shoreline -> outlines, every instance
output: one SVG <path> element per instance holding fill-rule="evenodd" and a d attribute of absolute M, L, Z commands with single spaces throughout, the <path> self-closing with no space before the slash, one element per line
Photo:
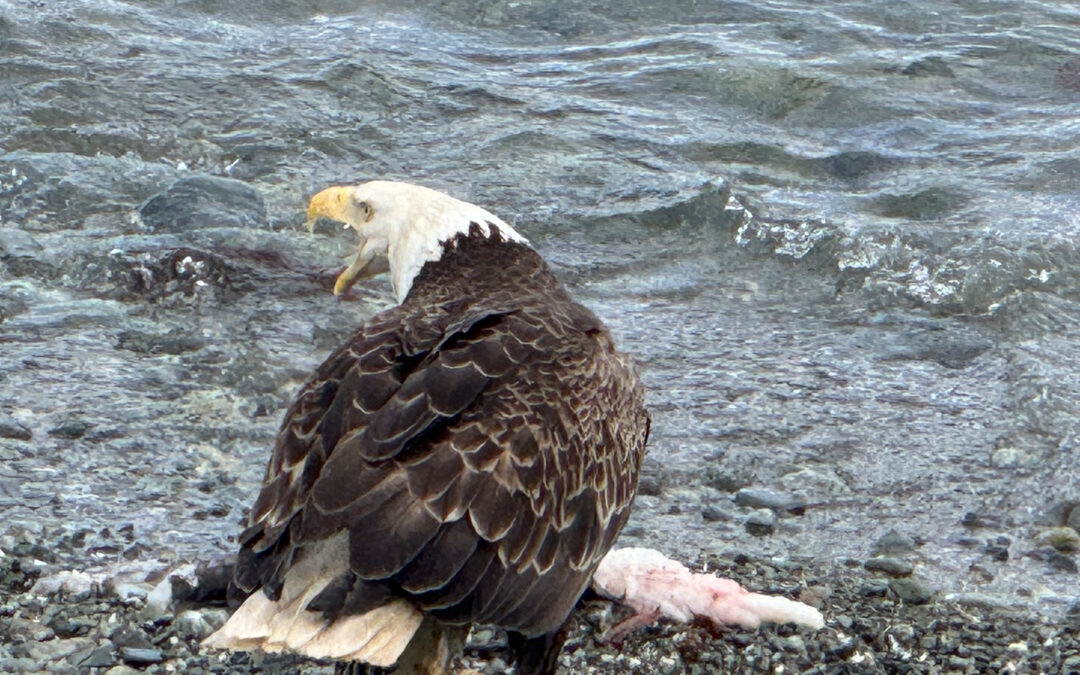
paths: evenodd
<path fill-rule="evenodd" d="M 819 568 L 790 561 L 762 560 L 739 554 L 687 562 L 737 580 L 750 590 L 793 598 L 818 607 L 826 616 L 826 627 L 816 630 L 768 623 L 755 630 L 661 621 L 627 635 L 619 646 L 601 639 L 611 626 L 630 615 L 630 610 L 600 598 L 584 599 L 571 616 L 568 638 L 560 658 L 560 672 L 569 673 L 869 673 L 1080 673 L 1080 603 L 1074 603 L 1056 623 L 1029 607 L 1002 606 L 979 596 L 948 596 L 937 593 L 905 602 L 895 577 L 854 564 Z M 198 643 L 228 617 L 222 602 L 212 600 L 222 583 L 219 566 L 203 566 L 197 575 L 172 575 L 171 583 L 115 581 L 70 583 L 79 576 L 69 574 L 67 588 L 39 581 L 59 578 L 60 571 L 35 557 L 42 549 L 27 545 L 0 558 L 0 634 L 0 671 L 130 675 L 134 673 L 332 673 L 334 665 L 285 655 L 225 654 L 201 650 Z M 460 665 L 481 674 L 512 672 L 502 653 L 503 636 L 493 629 L 474 628 Z"/>

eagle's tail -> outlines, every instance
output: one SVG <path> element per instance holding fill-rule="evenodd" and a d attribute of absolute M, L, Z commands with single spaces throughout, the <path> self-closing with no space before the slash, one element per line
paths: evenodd
<path fill-rule="evenodd" d="M 404 599 L 393 599 L 362 614 L 329 617 L 325 613 L 308 609 L 309 604 L 333 581 L 348 571 L 347 547 L 336 537 L 308 550 L 287 572 L 278 601 L 272 600 L 260 589 L 252 593 L 223 626 L 202 643 L 207 647 L 244 651 L 291 652 L 314 658 L 361 662 L 387 668 L 396 664 L 420 627 L 423 617 L 420 611 Z"/>

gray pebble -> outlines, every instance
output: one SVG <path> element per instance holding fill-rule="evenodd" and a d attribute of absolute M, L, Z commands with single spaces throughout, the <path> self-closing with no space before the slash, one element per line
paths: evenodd
<path fill-rule="evenodd" d="M 917 580 L 910 577 L 892 579 L 889 583 L 889 588 L 898 598 L 907 603 L 912 604 L 924 604 L 930 601 L 933 596 L 933 591 Z"/>
<path fill-rule="evenodd" d="M 1063 572 L 1074 574 L 1078 573 L 1078 567 L 1076 562 L 1072 557 L 1054 550 L 1047 558 L 1047 562 L 1051 568 Z"/>
<path fill-rule="evenodd" d="M 27 643 L 27 655 L 41 663 L 58 660 L 89 648 L 94 643 L 88 638 L 71 638 L 69 639 L 55 639 L 43 642 L 37 642 Z"/>
<path fill-rule="evenodd" d="M 151 664 L 160 663 L 163 659 L 163 654 L 159 649 L 152 648 L 121 647 L 119 651 L 121 657 L 126 664 Z"/>
<path fill-rule="evenodd" d="M 801 636 L 796 634 L 782 638 L 779 641 L 783 649 L 790 652 L 797 653 L 805 652 L 806 648 L 805 642 Z"/>
<path fill-rule="evenodd" d="M 994 515 L 984 514 L 973 512 L 968 512 L 961 518 L 961 524 L 968 528 L 974 529 L 983 528 L 991 528 L 1000 527 L 1001 523 L 1001 519 Z"/>
<path fill-rule="evenodd" d="M 201 640 L 211 634 L 215 629 L 207 619 L 202 611 L 196 610 L 187 610 L 178 614 L 174 620 L 173 625 L 181 637 L 188 638 L 193 638 Z"/>
<path fill-rule="evenodd" d="M 701 512 L 702 518 L 707 522 L 714 522 L 727 521 L 731 520 L 731 514 L 725 511 L 714 504 L 704 506 Z"/>
<path fill-rule="evenodd" d="M 903 577 L 910 576 L 913 571 L 913 565 L 906 561 L 890 557 L 876 557 L 865 560 L 863 564 L 864 568 L 871 571 L 878 571 L 896 577 Z"/>
<path fill-rule="evenodd" d="M 107 644 L 89 650 L 73 661 L 80 668 L 98 668 L 109 667 L 115 665 L 116 659 L 111 644 Z"/>
<path fill-rule="evenodd" d="M 871 547 L 871 553 L 876 556 L 887 555 L 895 556 L 907 553 L 914 549 L 915 543 L 911 537 L 900 533 L 895 530 L 889 530 L 876 541 Z"/>
<path fill-rule="evenodd" d="M 77 439 L 82 437 L 94 425 L 83 420 L 68 420 L 49 430 L 48 435 L 56 437 L 70 439 Z"/>
<path fill-rule="evenodd" d="M 788 495 L 768 490 L 756 488 L 744 488 L 737 491 L 733 497 L 734 503 L 739 506 L 750 508 L 766 508 L 778 513 L 789 513 L 801 516 L 805 509 L 805 503 Z"/>
<path fill-rule="evenodd" d="M 146 600 L 149 591 L 146 584 L 138 584 L 122 582 L 112 585 L 111 589 L 116 596 L 121 600 L 127 602 L 134 600 Z"/>
<path fill-rule="evenodd" d="M 122 649 L 130 649 L 138 652 L 152 650 L 153 646 L 145 632 L 135 625 L 125 624 L 114 630 L 110 637 L 113 643 Z"/>
<path fill-rule="evenodd" d="M 776 515 L 772 510 L 763 508 L 755 511 L 748 515 L 744 523 L 745 529 L 751 534 L 757 536 L 763 536 L 771 534 L 775 530 L 776 522 Z"/>
<path fill-rule="evenodd" d="M 749 477 L 745 475 L 734 475 L 714 466 L 710 466 L 705 470 L 704 484 L 722 492 L 734 492 L 744 486 L 749 482 Z"/>
<path fill-rule="evenodd" d="M 861 596 L 868 597 L 876 597 L 885 595 L 887 593 L 889 586 L 888 582 L 876 579 L 872 579 L 867 581 L 860 587 L 859 592 Z"/>
<path fill-rule="evenodd" d="M 971 657 L 966 658 L 954 655 L 951 655 L 948 660 L 948 665 L 953 668 L 962 669 L 966 669 L 972 667 L 974 664 L 974 659 L 970 658 Z"/>

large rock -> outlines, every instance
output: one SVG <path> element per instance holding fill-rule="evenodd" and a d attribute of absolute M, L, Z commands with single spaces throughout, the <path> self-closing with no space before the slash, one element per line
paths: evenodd
<path fill-rule="evenodd" d="M 179 232 L 197 229 L 220 227 L 260 227 L 266 220 L 266 211 L 262 197 L 254 188 L 240 181 L 204 175 L 192 175 L 180 178 L 165 190 L 145 201 L 139 208 L 139 214 L 144 224 L 152 229 Z"/>

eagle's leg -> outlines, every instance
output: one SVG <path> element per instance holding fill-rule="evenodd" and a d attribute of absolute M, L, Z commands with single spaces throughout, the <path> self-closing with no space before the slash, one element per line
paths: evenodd
<path fill-rule="evenodd" d="M 522 675 L 553 675 L 556 671 L 559 655 L 567 636 L 568 622 L 555 631 L 532 638 L 527 638 L 520 633 L 509 631 L 508 636 L 509 648 L 517 663 L 517 674 Z"/>

